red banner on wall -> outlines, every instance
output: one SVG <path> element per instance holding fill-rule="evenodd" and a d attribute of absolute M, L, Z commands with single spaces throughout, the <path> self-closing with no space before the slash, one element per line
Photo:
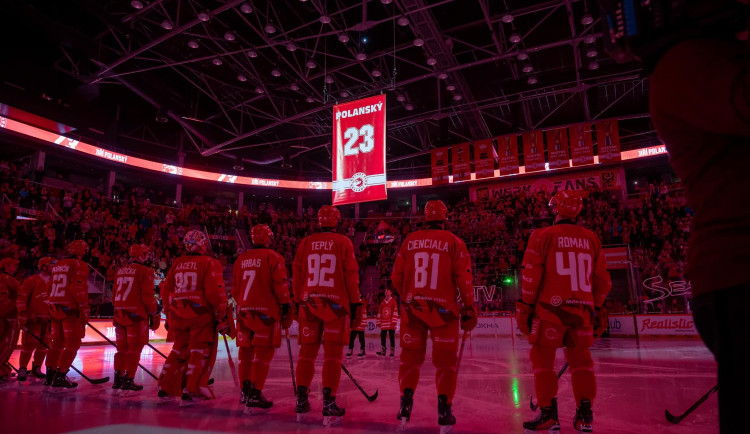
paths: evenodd
<path fill-rule="evenodd" d="M 617 120 L 604 120 L 595 123 L 596 128 L 599 162 L 602 163 L 612 162 L 621 160 L 619 137 L 619 132 Z"/>
<path fill-rule="evenodd" d="M 546 138 L 548 150 L 549 167 L 550 169 L 570 167 L 570 160 L 568 152 L 568 136 L 566 128 L 561 128 L 557 129 L 546 131 Z"/>
<path fill-rule="evenodd" d="M 448 147 L 444 147 L 435 149 L 431 150 L 432 164 L 432 185 L 441 184 L 445 184 L 449 182 Z"/>
<path fill-rule="evenodd" d="M 469 143 L 464 143 L 462 144 L 452 146 L 452 169 L 454 181 L 466 181 L 471 179 L 471 164 L 470 147 Z"/>
<path fill-rule="evenodd" d="M 386 151 L 385 136 L 385 95 L 371 97 L 337 105 L 333 109 L 333 204 L 336 205 L 387 199 L 385 155 Z"/>
<path fill-rule="evenodd" d="M 500 174 L 503 175 L 518 174 L 519 170 L 518 148 L 517 135 L 501 136 L 497 138 L 500 163 Z"/>
<path fill-rule="evenodd" d="M 494 175 L 494 163 L 497 158 L 497 154 L 494 147 L 491 138 L 474 142 L 474 159 L 476 178 L 479 179 L 493 177 Z"/>
<path fill-rule="evenodd" d="M 544 170 L 545 166 L 543 136 L 542 132 L 532 132 L 523 134 L 524 160 L 525 172 L 530 172 Z"/>
<path fill-rule="evenodd" d="M 580 124 L 569 127 L 570 137 L 570 143 L 573 166 L 585 165 L 594 163 L 593 149 L 591 131 L 589 124 Z"/>

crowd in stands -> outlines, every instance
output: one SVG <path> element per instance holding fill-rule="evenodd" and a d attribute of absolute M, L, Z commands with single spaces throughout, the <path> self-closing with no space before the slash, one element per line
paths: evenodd
<path fill-rule="evenodd" d="M 60 189 L 33 182 L 26 177 L 29 168 L 0 161 L 0 256 L 15 255 L 22 260 L 22 273 L 32 273 L 38 259 L 46 255 L 61 256 L 67 244 L 76 239 L 85 239 L 91 248 L 84 259 L 110 282 L 116 268 L 128 260 L 127 250 L 134 243 L 145 243 L 152 248 L 157 282 L 164 277 L 173 259 L 182 253 L 181 237 L 190 229 L 203 229 L 211 236 L 213 250 L 221 263 L 229 267 L 245 245 L 236 238 L 255 224 L 268 223 L 275 235 L 274 248 L 291 264 L 298 241 L 317 229 L 315 210 L 307 207 L 300 216 L 295 210 L 282 209 L 271 203 L 260 205 L 251 211 L 213 203 L 198 203 L 169 206 L 170 198 L 158 191 L 115 186 L 112 199 L 106 198 L 95 188 Z M 608 191 L 587 191 L 578 223 L 597 232 L 603 245 L 628 244 L 640 281 L 659 275 L 667 282 L 683 280 L 691 210 L 685 206 L 682 190 L 661 184 L 649 186 L 627 201 L 616 200 Z M 518 286 L 519 269 L 528 237 L 533 229 L 551 224 L 548 205 L 551 194 L 546 192 L 521 192 L 507 195 L 495 194 L 485 200 L 470 201 L 467 197 L 449 205 L 450 213 L 447 227 L 465 241 L 473 259 L 475 285 L 505 287 L 502 283 Z M 410 216 L 408 211 L 401 209 L 357 223 L 344 219 L 341 231 L 354 239 L 356 232 L 365 231 L 371 236 L 358 253 L 361 272 L 369 265 L 377 266 L 382 280 L 378 286 L 381 290 L 389 285 L 388 277 L 400 243 L 412 231 L 421 227 L 419 216 Z M 643 304 L 644 308 L 656 312 L 680 312 L 688 309 L 686 297 L 672 297 Z M 658 295 L 644 289 L 641 300 L 612 301 L 609 308 L 614 312 L 627 310 Z M 480 311 L 498 311 L 507 308 L 500 298 L 488 302 L 480 297 Z M 106 313 L 112 304 L 103 295 L 97 302 Z M 366 247 L 371 240 L 376 248 Z M 20 214 L 30 219 L 17 219 Z"/>

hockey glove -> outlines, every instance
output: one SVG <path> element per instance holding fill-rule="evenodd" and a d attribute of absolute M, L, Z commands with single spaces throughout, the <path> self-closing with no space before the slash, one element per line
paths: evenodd
<path fill-rule="evenodd" d="M 526 335 L 530 334 L 530 331 L 533 318 L 534 310 L 534 305 L 527 304 L 519 300 L 516 304 L 516 318 L 518 326 L 521 332 Z"/>
<path fill-rule="evenodd" d="M 293 321 L 293 317 L 292 310 L 290 304 L 286 303 L 281 305 L 281 313 L 280 324 L 282 329 L 287 329 L 292 326 Z"/>
<path fill-rule="evenodd" d="M 477 315 L 473 306 L 466 306 L 461 309 L 460 315 L 461 327 L 462 330 L 469 331 L 473 330 L 476 326 L 478 322 Z"/>
<path fill-rule="evenodd" d="M 149 318 L 149 329 L 155 331 L 158 329 L 161 323 L 161 318 L 160 314 L 156 313 L 158 314 L 149 315 L 148 320 Z"/>
<path fill-rule="evenodd" d="M 216 329 L 219 334 L 226 335 L 230 333 L 231 332 L 231 328 L 229 323 L 229 319 L 225 316 L 225 317 L 217 322 Z"/>

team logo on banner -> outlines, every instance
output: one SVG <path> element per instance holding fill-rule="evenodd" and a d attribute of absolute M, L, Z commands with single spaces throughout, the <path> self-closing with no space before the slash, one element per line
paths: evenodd
<path fill-rule="evenodd" d="M 385 160 L 385 95 L 380 95 L 334 106 L 333 111 L 333 204 L 337 205 L 387 199 Z"/>

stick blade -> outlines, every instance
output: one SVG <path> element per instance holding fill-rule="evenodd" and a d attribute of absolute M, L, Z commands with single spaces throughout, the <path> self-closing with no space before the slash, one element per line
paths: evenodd
<path fill-rule="evenodd" d="M 367 398 L 369 402 L 374 402 L 378 397 L 378 393 L 380 392 L 376 389 L 375 393 L 371 396 Z"/>
<path fill-rule="evenodd" d="M 665 410 L 665 417 L 667 420 L 668 421 L 673 424 L 678 424 L 682 419 L 681 417 L 672 415 L 668 410 Z"/>
<path fill-rule="evenodd" d="M 92 384 L 96 384 L 97 385 L 106 383 L 110 381 L 110 377 L 108 376 L 103 378 L 97 379 L 91 379 L 88 381 Z"/>

